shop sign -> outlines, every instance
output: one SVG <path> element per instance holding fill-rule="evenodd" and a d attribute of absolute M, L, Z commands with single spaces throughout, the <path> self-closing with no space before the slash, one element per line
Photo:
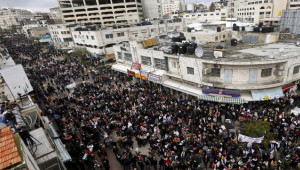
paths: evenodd
<path fill-rule="evenodd" d="M 232 97 L 236 98 L 241 97 L 241 93 L 239 92 L 233 91 L 229 91 L 214 89 L 202 89 L 202 93 L 209 95 L 213 95 L 227 97 Z"/>
<path fill-rule="evenodd" d="M 148 76 L 148 80 L 158 84 L 162 84 L 162 77 L 161 76 L 149 73 Z"/>
<path fill-rule="evenodd" d="M 158 45 L 158 42 L 156 38 L 151 39 L 142 41 L 144 47 L 147 48 L 145 47 L 150 47 Z"/>
<path fill-rule="evenodd" d="M 135 77 L 143 80 L 147 80 L 147 76 L 142 75 L 137 73 L 135 73 Z"/>
<path fill-rule="evenodd" d="M 137 63 L 135 63 L 133 62 L 131 66 L 131 68 L 133 68 L 139 70 L 141 69 L 141 64 Z"/>
<path fill-rule="evenodd" d="M 296 84 L 293 84 L 286 86 L 281 89 L 284 91 L 286 91 L 292 89 L 295 85 Z"/>
<path fill-rule="evenodd" d="M 128 75 L 133 76 L 135 76 L 135 72 L 128 70 L 127 71 Z"/>

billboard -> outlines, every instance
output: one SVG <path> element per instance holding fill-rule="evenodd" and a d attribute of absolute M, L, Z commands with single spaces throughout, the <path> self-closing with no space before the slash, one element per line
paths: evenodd
<path fill-rule="evenodd" d="M 10 66 L 3 68 L 1 68 L 0 72 L 7 85 L 11 92 L 14 98 L 19 98 L 19 95 L 23 96 L 23 95 L 27 94 L 32 91 L 33 91 L 33 89 L 24 70 L 22 65 L 13 65 L 15 66 Z"/>
<path fill-rule="evenodd" d="M 151 39 L 142 41 L 144 48 L 150 47 L 158 45 L 158 42 L 156 38 Z"/>

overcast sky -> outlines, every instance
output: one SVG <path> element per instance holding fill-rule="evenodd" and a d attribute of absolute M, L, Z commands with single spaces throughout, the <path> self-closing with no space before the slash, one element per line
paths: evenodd
<path fill-rule="evenodd" d="M 20 8 L 29 9 L 29 10 L 34 12 L 37 11 L 45 12 L 49 12 L 49 8 L 56 7 L 58 6 L 58 4 L 57 0 L 0 0 L 0 7 L 3 8 L 3 7 L 6 8 L 8 7 L 13 8 Z M 213 1 L 219 1 L 217 0 L 186 0 L 186 2 L 203 3 L 203 4 L 208 5 Z"/>

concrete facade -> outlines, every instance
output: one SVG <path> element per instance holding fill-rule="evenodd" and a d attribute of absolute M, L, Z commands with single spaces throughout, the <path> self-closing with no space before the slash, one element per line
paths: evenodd
<path fill-rule="evenodd" d="M 204 12 L 190 13 L 186 13 L 182 15 L 178 16 L 183 19 L 184 19 L 186 23 L 190 23 L 205 22 L 209 23 L 221 21 L 226 21 L 227 15 L 227 9 L 223 8 L 225 9 L 217 10 L 214 12 Z"/>
<path fill-rule="evenodd" d="M 76 29 L 71 32 L 72 34 L 75 46 L 86 47 L 90 52 L 98 54 L 109 54 L 114 52 L 112 46 L 124 42 L 136 40 L 141 40 L 147 38 L 159 36 L 161 33 L 165 33 L 170 32 L 176 30 L 183 31 L 183 27 L 181 23 L 168 23 L 166 24 L 150 25 L 142 26 L 138 26 L 126 28 L 112 29 L 99 29 L 94 31 L 90 30 L 80 31 L 76 31 Z"/>
<path fill-rule="evenodd" d="M 147 19 L 151 20 L 154 19 L 159 19 L 163 17 L 162 12 L 162 0 L 142 0 L 142 4 L 143 8 L 144 18 Z"/>
<path fill-rule="evenodd" d="M 32 13 L 30 11 L 23 9 L 12 9 L 8 8 L 10 9 L 0 9 L 0 28 L 4 29 L 9 28 L 13 25 L 19 25 L 21 20 L 27 19 L 31 19 L 32 17 Z"/>
<path fill-rule="evenodd" d="M 139 23 L 143 18 L 143 13 L 141 0 L 78 0 L 74 1 L 70 0 L 58 0 L 59 6 L 62 12 L 65 23 L 69 24 L 80 23 L 89 23 L 102 24 L 103 26 L 124 25 L 129 25 Z"/>
<path fill-rule="evenodd" d="M 300 57 L 296 52 L 299 47 L 295 44 L 280 42 L 281 43 L 263 44 L 251 47 L 243 45 L 234 47 L 229 47 L 222 52 L 224 57 L 215 58 L 213 47 L 205 45 L 201 45 L 204 50 L 204 54 L 201 58 L 194 55 L 182 54 L 166 54 L 161 49 L 165 48 L 160 45 L 158 50 L 153 48 L 144 48 L 141 43 L 135 42 L 129 42 L 130 47 L 126 50 L 123 50 L 120 45 L 114 46 L 115 55 L 118 56 L 117 61 L 118 64 L 113 66 L 113 69 L 125 73 L 130 70 L 136 73 L 147 73 L 162 75 L 162 85 L 170 88 L 179 91 L 196 96 L 205 96 L 202 89 L 213 89 L 225 91 L 238 91 L 241 95 L 240 99 L 244 102 L 251 101 L 255 98 L 251 93 L 256 90 L 262 93 L 266 90 L 275 89 L 280 89 L 287 85 L 300 83 Z M 141 64 L 142 70 L 136 70 L 131 68 L 132 62 Z M 143 63 L 141 59 L 146 57 L 150 59 L 152 63 Z M 125 57 L 126 53 L 132 54 L 132 60 Z M 166 64 L 163 69 L 160 64 L 156 62 L 158 60 Z M 280 47 L 285 47 L 284 53 L 279 51 Z M 274 54 L 273 58 L 269 58 L 271 52 Z M 230 98 L 229 102 L 232 102 Z"/>
<path fill-rule="evenodd" d="M 71 33 L 71 29 L 64 24 L 59 24 L 55 25 L 48 25 L 48 29 L 50 33 L 52 40 L 55 46 L 62 48 L 63 47 L 68 47 L 74 46 L 74 45 Z"/>

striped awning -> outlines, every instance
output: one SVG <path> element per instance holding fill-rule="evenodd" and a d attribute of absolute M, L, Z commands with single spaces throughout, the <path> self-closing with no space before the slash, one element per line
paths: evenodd
<path fill-rule="evenodd" d="M 199 95 L 198 98 L 200 100 L 202 100 L 214 102 L 227 103 L 236 104 L 240 104 L 247 103 L 247 101 L 241 98 L 235 98 L 221 97 L 206 95 Z"/>

